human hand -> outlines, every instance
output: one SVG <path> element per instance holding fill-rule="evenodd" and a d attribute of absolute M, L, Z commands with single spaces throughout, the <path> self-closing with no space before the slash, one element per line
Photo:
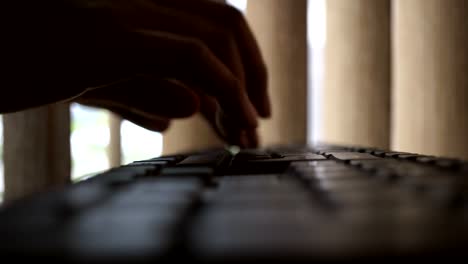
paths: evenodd
<path fill-rule="evenodd" d="M 36 42 L 35 49 L 46 54 L 43 58 L 33 52 L 28 56 L 47 62 L 47 67 L 34 67 L 36 81 L 44 80 L 43 93 L 35 93 L 35 102 L 47 102 L 70 98 L 74 101 L 87 105 L 106 108 L 139 125 L 151 130 L 162 131 L 168 127 L 171 119 L 186 117 L 200 111 L 216 131 L 227 143 L 247 147 L 255 147 L 258 143 L 256 129 L 259 117 L 268 117 L 271 111 L 267 93 L 266 68 L 255 40 L 242 14 L 232 7 L 202 0 L 138 0 L 132 1 L 85 0 L 72 2 L 75 6 L 67 6 L 61 10 L 52 12 L 42 27 L 44 31 Z M 54 79 L 48 81 L 44 76 Z"/>

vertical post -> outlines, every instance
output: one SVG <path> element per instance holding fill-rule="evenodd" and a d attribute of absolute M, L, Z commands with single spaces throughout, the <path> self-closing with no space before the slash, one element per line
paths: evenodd
<path fill-rule="evenodd" d="M 170 128 L 164 133 L 163 140 L 163 155 L 203 149 L 207 148 L 223 146 L 223 143 L 208 124 L 201 116 L 198 114 L 188 119 L 178 120 L 172 121 Z"/>
<path fill-rule="evenodd" d="M 393 21 L 394 32 L 393 37 L 394 82 L 393 99 L 393 148 L 399 150 L 430 154 L 464 158 L 468 159 L 468 26 L 466 15 L 468 11 L 467 0 L 396 0 L 394 4 Z"/>
<path fill-rule="evenodd" d="M 257 39 L 268 69 L 268 75 L 269 91 L 272 104 L 272 117 L 268 120 L 262 120 L 259 130 L 262 142 L 267 145 L 272 144 L 307 143 L 307 0 L 294 0 L 290 1 L 280 0 L 249 0 L 247 7 L 247 19 Z"/>
<path fill-rule="evenodd" d="M 323 110 L 323 131 L 319 134 L 323 135 L 323 141 L 341 144 L 350 144 L 388 148 L 390 137 L 390 89 L 391 83 L 390 38 L 391 34 L 390 21 L 391 9 L 390 0 L 328 0 L 326 4 L 327 26 L 327 35 L 325 51 L 324 95 Z"/>
<path fill-rule="evenodd" d="M 110 112 L 109 113 L 109 144 L 107 150 L 108 158 L 110 167 L 114 167 L 122 165 L 122 157 L 121 134 L 121 126 L 122 118 Z"/>
<path fill-rule="evenodd" d="M 9 114 L 3 115 L 4 137 L 5 202 L 11 201 L 53 188 L 62 186 L 70 182 L 70 169 L 71 165 L 70 142 L 70 116 L 69 105 L 64 103 L 56 104 Z"/>

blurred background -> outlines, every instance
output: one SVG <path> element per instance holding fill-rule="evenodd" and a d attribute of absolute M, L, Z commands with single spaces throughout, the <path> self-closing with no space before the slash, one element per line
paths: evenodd
<path fill-rule="evenodd" d="M 468 38 L 467 1 L 461 0 L 231 0 L 226 2 L 243 11 L 257 39 L 269 70 L 269 89 L 273 106 L 273 117 L 262 121 L 259 129 L 263 145 L 278 144 L 323 142 L 375 147 L 425 154 L 468 159 Z M 29 112 L 5 115 L 0 123 L 0 144 L 8 138 L 0 149 L 0 193 L 8 184 L 12 198 L 43 189 L 47 186 L 59 186 L 68 180 L 71 170 L 72 180 L 78 180 L 89 175 L 118 165 L 171 153 L 223 145 L 199 116 L 173 122 L 169 130 L 163 134 L 147 131 L 104 110 L 74 104 L 70 106 L 54 106 Z M 40 120 L 51 120 L 60 125 L 46 126 Z M 29 161 L 30 166 L 17 166 Z M 8 166 L 3 169 L 3 159 Z"/>

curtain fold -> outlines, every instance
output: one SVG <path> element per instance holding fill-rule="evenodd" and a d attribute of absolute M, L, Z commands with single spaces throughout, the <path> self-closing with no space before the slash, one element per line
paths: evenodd
<path fill-rule="evenodd" d="M 291 1 L 279 0 L 249 0 L 247 6 L 247 19 L 257 39 L 268 69 L 268 87 L 272 105 L 272 117 L 262 121 L 259 129 L 263 145 L 286 144 L 303 144 L 307 142 L 307 23 L 307 0 L 295 0 Z"/>
<path fill-rule="evenodd" d="M 395 0 L 393 8 L 393 100 L 392 145 L 394 149 L 428 154 L 448 156 L 468 159 L 468 18 L 468 2 L 464 0 Z"/>
<path fill-rule="evenodd" d="M 391 1 L 387 0 L 327 0 L 326 5 L 326 36 L 323 98 L 322 109 L 323 117 L 321 134 L 325 142 L 387 148 L 389 147 L 390 130 L 390 113 L 391 65 L 390 38 L 391 34 L 390 25 Z"/>

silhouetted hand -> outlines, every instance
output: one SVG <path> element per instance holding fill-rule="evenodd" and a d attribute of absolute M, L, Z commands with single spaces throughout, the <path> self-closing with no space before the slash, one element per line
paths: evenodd
<path fill-rule="evenodd" d="M 6 58 L 3 62 L 9 69 L 1 74 L 5 75 L 3 91 L 13 93 L 0 99 L 0 112 L 10 112 L 64 100 L 73 101 L 88 105 L 106 108 L 139 125 L 151 130 L 162 131 L 168 127 L 171 119 L 187 117 L 199 111 L 203 114 L 220 136 L 229 143 L 251 148 L 257 145 L 256 125 L 258 117 L 268 117 L 271 111 L 267 91 L 266 69 L 256 42 L 242 14 L 234 8 L 204 0 L 142 0 L 124 1 L 101 0 L 31 1 L 7 4 L 8 19 L 9 25 L 5 29 L 7 40 L 2 46 Z"/>

